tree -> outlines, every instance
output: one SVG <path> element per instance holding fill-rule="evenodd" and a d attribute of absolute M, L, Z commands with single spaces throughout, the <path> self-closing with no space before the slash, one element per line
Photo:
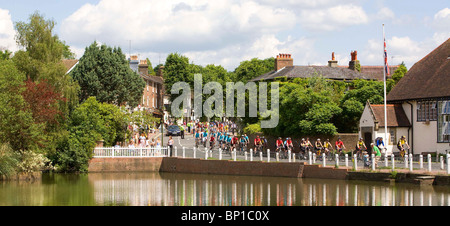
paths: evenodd
<path fill-rule="evenodd" d="M 127 117 L 125 112 L 115 105 L 104 103 L 99 103 L 95 97 L 89 97 L 85 102 L 77 107 L 71 114 L 68 133 L 64 134 L 58 143 L 57 152 L 51 154 L 51 158 L 57 167 L 64 171 L 76 171 L 87 172 L 88 162 L 92 157 L 95 146 L 97 141 L 103 140 L 105 146 L 111 146 L 119 141 L 123 141 L 127 128 Z"/>
<path fill-rule="evenodd" d="M 273 57 L 271 58 L 266 58 L 268 59 L 261 60 L 257 58 L 253 58 L 253 59 L 241 62 L 239 66 L 234 70 L 235 77 L 234 78 L 236 82 L 241 81 L 245 83 L 250 80 L 268 72 L 274 70 L 275 59 Z"/>
<path fill-rule="evenodd" d="M 29 149 L 36 150 L 45 146 L 45 135 L 43 132 L 43 124 L 37 123 L 34 122 L 32 113 L 27 108 L 27 104 L 22 94 L 26 88 L 25 88 L 24 83 L 25 75 L 16 69 L 12 61 L 8 60 L 0 60 L 0 139 L 0 143 L 9 143 L 12 149 L 16 151 Z"/>
<path fill-rule="evenodd" d="M 152 66 L 152 65 L 151 61 L 147 58 L 146 59 L 148 67 L 148 74 L 151 75 L 156 75 L 156 72 Z"/>
<path fill-rule="evenodd" d="M 23 72 L 26 76 L 25 80 L 30 79 L 34 82 L 44 80 L 55 88 L 56 92 L 61 94 L 66 101 L 61 101 L 58 103 L 61 111 L 66 115 L 78 102 L 77 96 L 78 86 L 69 75 L 66 75 L 66 69 L 62 63 L 62 59 L 73 56 L 64 41 L 59 40 L 58 36 L 53 34 L 55 23 L 53 20 L 45 20 L 44 17 L 37 12 L 29 16 L 29 22 L 19 22 L 15 23 L 15 28 L 17 32 L 16 39 L 17 44 L 25 49 L 17 51 L 12 59 L 19 71 Z"/>
<path fill-rule="evenodd" d="M 12 52 L 11 52 L 8 50 L 1 50 L 0 53 L 0 60 L 6 60 L 10 59 Z"/>
<path fill-rule="evenodd" d="M 404 77 L 404 76 L 407 72 L 408 71 L 404 63 L 405 62 L 402 62 L 392 76 L 392 78 L 395 82 L 396 85 L 400 80 L 400 79 Z"/>
<path fill-rule="evenodd" d="M 57 93 L 52 85 L 49 84 L 44 80 L 38 83 L 30 80 L 32 79 L 28 79 L 25 83 L 25 89 L 22 94 L 24 98 L 27 103 L 27 108 L 31 111 L 35 123 L 45 123 L 46 127 L 50 127 L 55 126 L 59 124 L 58 117 L 64 118 L 62 112 L 58 108 L 57 101 L 66 101 L 61 96 L 61 94 Z"/>
<path fill-rule="evenodd" d="M 164 80 L 165 90 L 170 94 L 173 85 L 177 82 L 181 81 L 188 82 L 193 88 L 193 75 L 191 74 L 189 62 L 188 58 L 177 53 L 170 53 L 166 59 L 164 67 L 164 76 L 163 74 Z M 170 98 L 172 102 L 177 96 L 172 95 L 171 94 Z"/>
<path fill-rule="evenodd" d="M 135 107 L 139 104 L 145 85 L 144 80 L 135 72 L 130 68 L 125 56 L 120 48 L 113 48 L 109 47 L 104 44 L 100 46 L 95 42 L 85 49 L 85 53 L 80 59 L 78 64 L 71 73 L 72 77 L 80 84 L 80 103 L 86 100 L 93 95 L 98 101 L 118 105 L 122 105 L 126 103 L 131 107 Z"/>

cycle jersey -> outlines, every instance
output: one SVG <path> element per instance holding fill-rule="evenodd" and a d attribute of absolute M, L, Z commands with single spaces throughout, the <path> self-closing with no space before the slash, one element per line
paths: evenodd
<path fill-rule="evenodd" d="M 232 139 L 232 144 L 237 144 L 238 140 L 238 139 L 239 138 L 235 137 L 233 138 Z"/>
<path fill-rule="evenodd" d="M 343 143 L 342 141 L 336 141 L 336 144 L 337 148 L 342 149 L 344 144 Z"/>
<path fill-rule="evenodd" d="M 292 141 L 290 140 L 288 141 L 286 141 L 284 142 L 285 146 L 289 146 L 292 145 Z"/>
<path fill-rule="evenodd" d="M 279 146 L 283 145 L 283 141 L 281 140 L 277 140 L 276 143 L 277 146 Z"/>
<path fill-rule="evenodd" d="M 240 141 L 240 143 L 246 143 L 246 139 L 245 138 L 241 138 Z"/>
<path fill-rule="evenodd" d="M 203 134 L 203 137 L 207 137 L 208 135 L 207 131 L 206 133 L 205 131 Z"/>
<path fill-rule="evenodd" d="M 231 135 L 230 137 L 227 138 L 227 142 L 230 143 L 231 143 L 232 139 Z"/>
<path fill-rule="evenodd" d="M 198 131 L 195 135 L 196 138 L 200 138 L 200 133 Z"/>
<path fill-rule="evenodd" d="M 261 144 L 261 140 L 258 138 L 257 137 L 254 141 L 254 144 L 257 145 Z"/>

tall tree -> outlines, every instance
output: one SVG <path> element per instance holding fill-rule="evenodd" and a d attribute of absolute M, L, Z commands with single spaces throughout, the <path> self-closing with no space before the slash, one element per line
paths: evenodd
<path fill-rule="evenodd" d="M 402 62 L 392 76 L 392 78 L 395 82 L 396 85 L 400 80 L 400 79 L 404 77 L 404 76 L 407 72 L 408 71 L 404 63 L 405 62 Z"/>
<path fill-rule="evenodd" d="M 61 111 L 68 115 L 69 110 L 73 109 L 78 101 L 77 96 L 78 86 L 66 72 L 66 69 L 62 63 L 62 59 L 71 55 L 70 51 L 63 41 L 59 40 L 58 36 L 53 34 L 55 23 L 53 20 L 47 20 L 37 12 L 29 16 L 29 22 L 16 22 L 15 27 L 17 34 L 15 38 L 18 45 L 25 49 L 17 51 L 12 58 L 18 69 L 25 74 L 27 79 L 31 79 L 31 81 L 39 81 L 44 80 L 55 88 L 56 92 L 61 94 L 67 101 L 59 102 L 59 107 Z"/>
<path fill-rule="evenodd" d="M 100 46 L 95 42 L 88 47 L 86 47 L 84 55 L 80 59 L 78 64 L 71 73 L 72 77 L 79 83 L 81 91 L 79 96 L 81 102 L 93 95 L 98 101 L 118 105 L 122 105 L 126 103 L 133 108 L 139 104 L 145 85 L 144 80 L 135 72 L 130 68 L 125 56 L 120 48 L 111 48 L 104 44 Z"/>
<path fill-rule="evenodd" d="M 272 57 L 273 58 L 269 58 L 262 60 L 257 58 L 253 58 L 253 59 L 241 62 L 239 66 L 235 69 L 234 74 L 235 72 L 235 81 L 241 81 L 245 83 L 246 82 L 250 80 L 268 72 L 274 70 L 275 59 Z"/>

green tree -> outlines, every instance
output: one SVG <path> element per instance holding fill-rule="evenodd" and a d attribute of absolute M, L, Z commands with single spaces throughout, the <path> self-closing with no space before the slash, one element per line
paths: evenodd
<path fill-rule="evenodd" d="M 400 80 L 400 79 L 404 77 L 404 76 L 407 72 L 408 71 L 404 63 L 405 62 L 402 62 L 392 76 L 392 78 L 395 82 L 396 85 Z"/>
<path fill-rule="evenodd" d="M 268 72 L 274 70 L 275 59 L 273 58 L 269 58 L 262 60 L 261 60 L 257 58 L 253 58 L 253 59 L 241 62 L 239 66 L 234 70 L 234 81 L 241 81 L 245 83 L 250 80 Z"/>
<path fill-rule="evenodd" d="M 70 76 L 66 74 L 66 69 L 62 63 L 62 59 L 66 57 L 72 57 L 70 51 L 63 41 L 59 40 L 58 36 L 53 34 L 55 23 L 53 20 L 45 20 L 44 17 L 36 12 L 30 16 L 28 22 L 19 22 L 15 23 L 15 28 L 17 32 L 16 39 L 17 44 L 25 49 L 16 52 L 12 58 L 18 69 L 26 75 L 26 79 L 30 79 L 34 82 L 44 80 L 53 86 L 56 92 L 61 94 L 66 101 L 59 101 L 59 109 L 67 116 L 69 111 L 74 108 L 78 101 L 77 93 L 79 88 L 76 82 L 74 82 Z"/>
<path fill-rule="evenodd" d="M 15 151 L 32 149 L 35 150 L 42 148 L 45 142 L 45 136 L 43 132 L 44 125 L 34 122 L 32 113 L 27 108 L 27 104 L 22 94 L 25 89 L 24 81 L 25 75 L 16 69 L 16 68 L 12 61 L 6 60 L 0 60 L 0 139 L 0 143 L 9 143 Z"/>
<path fill-rule="evenodd" d="M 1 50 L 0 53 L 0 60 L 6 60 L 11 58 L 11 56 L 12 52 L 8 50 Z"/>
<path fill-rule="evenodd" d="M 152 64 L 151 62 L 147 57 L 146 59 L 148 67 L 148 74 L 151 75 L 156 75 L 156 73 L 153 67 L 152 68 Z"/>
<path fill-rule="evenodd" d="M 100 103 L 93 97 L 89 97 L 85 102 L 77 107 L 71 114 L 68 133 L 62 135 L 58 144 L 58 151 L 52 154 L 50 158 L 61 171 L 74 171 L 87 172 L 88 162 L 91 158 L 97 141 L 103 140 L 105 146 L 111 146 L 117 142 L 124 140 L 127 128 L 126 113 L 117 106 L 105 103 Z"/>
<path fill-rule="evenodd" d="M 125 56 L 120 48 L 112 48 L 105 45 L 100 46 L 95 42 L 85 49 L 85 53 L 80 59 L 78 64 L 71 73 L 72 77 L 80 84 L 80 93 L 79 97 L 81 102 L 86 100 L 91 96 L 95 96 L 98 101 L 118 105 L 122 105 L 126 103 L 133 108 L 138 105 L 141 99 L 145 84 L 144 80 L 135 72 L 130 68 Z"/>
<path fill-rule="evenodd" d="M 193 75 L 191 74 L 189 60 L 188 58 L 184 56 L 177 53 L 170 53 L 166 59 L 164 67 L 164 76 L 163 74 L 164 80 L 165 90 L 170 94 L 173 85 L 177 82 L 181 81 L 188 82 L 193 88 Z M 172 94 L 170 97 L 172 101 L 177 97 Z"/>

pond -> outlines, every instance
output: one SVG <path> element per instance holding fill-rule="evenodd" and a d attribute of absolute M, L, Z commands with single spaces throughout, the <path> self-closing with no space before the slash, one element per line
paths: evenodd
<path fill-rule="evenodd" d="M 446 186 L 423 186 L 398 183 L 392 186 L 388 183 L 378 182 L 331 180 L 292 178 L 262 177 L 161 173 L 156 172 L 148 173 L 134 173 L 93 173 L 84 175 L 72 174 L 44 174 L 42 181 L 32 183 L 26 182 L 0 182 L 0 206 L 450 206 L 450 188 Z"/>

